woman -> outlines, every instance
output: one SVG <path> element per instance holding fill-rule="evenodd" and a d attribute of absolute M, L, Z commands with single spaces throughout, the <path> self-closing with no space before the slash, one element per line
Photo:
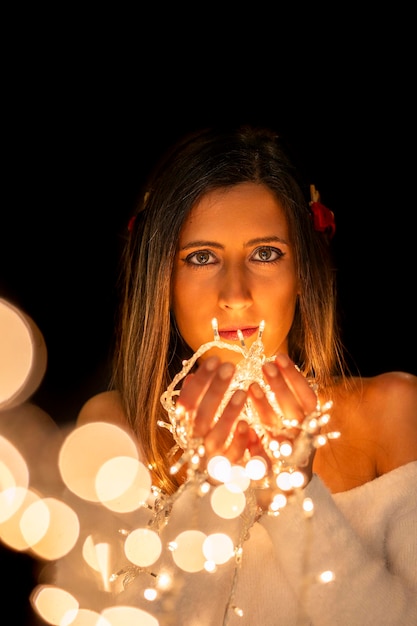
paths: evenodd
<path fill-rule="evenodd" d="M 249 458 L 263 457 L 271 474 L 275 460 L 265 442 L 289 443 L 294 451 L 304 432 L 300 425 L 321 406 L 331 403 L 330 422 L 322 420 L 305 448 L 299 466 L 305 479 L 300 490 L 315 503 L 312 517 L 290 501 L 277 515 L 270 515 L 271 485 L 267 478 L 255 492 L 256 504 L 245 527 L 234 529 L 235 537 L 245 535 L 240 556 L 216 577 L 202 580 L 199 574 L 183 575 L 183 586 L 169 612 L 162 604 L 153 612 L 164 625 L 167 614 L 174 615 L 175 624 L 330 624 L 415 624 L 417 619 L 417 489 L 417 377 L 403 372 L 392 372 L 365 379 L 348 375 L 337 325 L 334 274 L 329 246 L 329 233 L 311 209 L 327 211 L 316 202 L 312 205 L 276 134 L 268 129 L 244 127 L 233 130 L 205 130 L 185 138 L 170 150 L 151 176 L 131 226 L 125 250 L 121 291 L 120 325 L 115 355 L 113 389 L 86 402 L 77 424 L 104 419 L 124 424 L 137 436 L 143 456 L 151 469 L 154 484 L 174 501 L 172 520 L 178 530 L 197 506 L 200 529 L 216 523 L 203 498 L 197 501 L 184 489 L 216 454 L 226 457 L 233 464 L 243 467 Z M 231 391 L 218 414 L 243 356 L 261 336 L 263 354 L 262 373 Z M 175 415 L 186 417 L 188 439 L 181 438 Z M 186 362 L 194 367 L 183 371 L 177 396 L 172 386 Z M 196 444 L 203 446 L 197 463 L 190 460 Z M 331 572 L 331 582 L 324 585 L 319 573 Z M 161 401 L 168 388 L 173 408 Z M 137 597 L 138 579 L 126 597 Z M 327 442 L 319 447 L 316 434 L 328 436 Z M 208 343 L 195 364 L 191 358 Z M 248 418 L 247 406 L 253 407 L 255 419 Z M 170 522 L 162 532 L 169 537 Z M 240 344 L 242 351 L 227 349 Z M 271 390 L 279 411 L 271 402 Z"/>

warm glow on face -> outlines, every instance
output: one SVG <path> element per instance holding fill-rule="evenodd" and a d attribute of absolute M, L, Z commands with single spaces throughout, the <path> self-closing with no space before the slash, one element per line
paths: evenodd
<path fill-rule="evenodd" d="M 256 338 L 260 320 L 264 320 L 266 329 L 263 339 L 266 355 L 270 356 L 278 351 L 286 351 L 288 335 L 293 319 L 298 287 L 287 223 L 283 210 L 267 187 L 250 183 L 243 183 L 229 189 L 210 192 L 193 208 L 182 229 L 175 265 L 173 281 L 173 309 L 178 327 L 187 344 L 195 351 L 203 344 L 212 339 L 211 320 L 217 318 L 221 339 L 228 341 L 237 341 L 237 329 L 242 330 L 248 348 Z M 232 352 L 218 351 L 220 358 L 236 361 L 240 358 Z M 205 358 L 216 349 L 200 357 Z"/>

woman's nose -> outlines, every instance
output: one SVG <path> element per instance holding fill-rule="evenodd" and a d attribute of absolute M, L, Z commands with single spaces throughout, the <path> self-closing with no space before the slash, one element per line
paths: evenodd
<path fill-rule="evenodd" d="M 219 291 L 219 305 L 224 308 L 237 310 L 246 308 L 252 304 L 252 297 L 247 275 L 243 269 L 235 267 L 229 267 L 222 273 Z"/>

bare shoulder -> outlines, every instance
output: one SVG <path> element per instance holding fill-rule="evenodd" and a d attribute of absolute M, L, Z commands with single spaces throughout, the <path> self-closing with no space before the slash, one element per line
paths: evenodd
<path fill-rule="evenodd" d="M 89 422 L 102 421 L 109 422 L 128 427 L 127 421 L 124 413 L 120 396 L 117 391 L 106 391 L 93 396 L 87 400 L 80 410 L 77 419 L 77 427 Z"/>
<path fill-rule="evenodd" d="M 386 452 L 381 457 L 380 472 L 384 473 L 412 461 L 417 460 L 417 376 L 404 372 L 394 371 L 363 379 L 361 387 L 358 414 L 359 418 L 369 429 L 369 435 Z"/>
<path fill-rule="evenodd" d="M 401 371 L 392 371 L 384 373 L 378 375 L 364 380 L 369 382 L 370 386 L 376 389 L 380 388 L 388 390 L 390 394 L 397 391 L 404 392 L 413 396 L 417 393 L 417 376 L 413 375 L 413 374 Z"/>
<path fill-rule="evenodd" d="M 406 427 L 407 423 L 412 426 L 417 427 L 417 376 L 404 372 L 397 371 L 380 374 L 374 377 L 364 379 L 364 400 L 367 404 L 371 403 L 384 417 L 386 421 L 394 426 L 399 425 Z"/>
<path fill-rule="evenodd" d="M 333 404 L 330 414 L 329 431 L 338 431 L 341 435 L 318 450 L 314 462 L 314 468 L 333 492 L 345 491 L 361 485 L 410 462 L 417 460 L 417 376 L 403 372 L 389 372 L 368 378 L 352 377 L 346 381 L 340 380 L 336 382 L 331 393 Z"/>

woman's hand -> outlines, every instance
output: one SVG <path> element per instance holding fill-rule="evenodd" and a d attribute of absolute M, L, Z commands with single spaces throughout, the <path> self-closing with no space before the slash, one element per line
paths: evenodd
<path fill-rule="evenodd" d="M 280 421 L 259 384 L 255 382 L 250 385 L 249 391 L 237 390 L 231 396 L 219 419 L 215 422 L 215 416 L 233 377 L 235 366 L 227 362 L 222 363 L 218 357 L 210 357 L 201 364 L 197 371 L 186 378 L 177 402 L 193 424 L 193 438 L 204 440 L 206 458 L 219 454 L 226 456 L 233 463 L 242 463 L 247 457 L 248 452 L 253 456 L 262 456 L 271 467 L 270 459 L 254 429 L 243 419 L 238 419 L 248 397 L 252 400 L 263 425 L 271 432 L 277 427 L 281 427 Z M 268 362 L 263 367 L 263 375 L 275 396 L 285 418 L 295 424 L 303 422 L 305 416 L 315 411 L 317 401 L 316 394 L 307 381 L 285 354 L 276 356 L 276 362 Z M 277 434 L 276 439 L 281 443 L 285 438 L 294 444 L 301 431 L 295 426 Z M 314 449 L 303 469 L 308 482 L 311 478 Z"/>
<path fill-rule="evenodd" d="M 245 420 L 237 420 L 247 398 L 247 392 L 243 390 L 238 390 L 233 393 L 222 414 L 216 422 L 215 416 L 232 379 L 236 367 L 231 363 L 226 362 L 222 363 L 218 357 L 213 356 L 203 361 L 195 373 L 191 374 L 185 380 L 176 404 L 189 416 L 193 424 L 193 437 L 203 439 L 207 458 L 220 454 L 226 456 L 233 463 L 238 463 L 242 461 L 245 452 L 257 437 Z"/>
<path fill-rule="evenodd" d="M 268 362 L 263 367 L 264 377 L 275 396 L 285 419 L 295 425 L 274 438 L 281 443 L 284 439 L 294 445 L 301 431 L 296 425 L 302 423 L 305 417 L 316 409 L 317 399 L 315 392 L 308 383 L 304 375 L 299 372 L 286 354 L 279 354 L 274 362 Z M 265 394 L 258 383 L 254 382 L 249 389 L 249 396 L 253 402 L 264 426 L 271 432 L 279 426 L 278 419 Z M 313 448 L 305 465 L 301 468 L 306 477 L 308 483 L 312 476 L 312 467 L 315 449 Z M 249 444 L 249 450 L 252 456 L 261 454 L 260 441 Z"/>

